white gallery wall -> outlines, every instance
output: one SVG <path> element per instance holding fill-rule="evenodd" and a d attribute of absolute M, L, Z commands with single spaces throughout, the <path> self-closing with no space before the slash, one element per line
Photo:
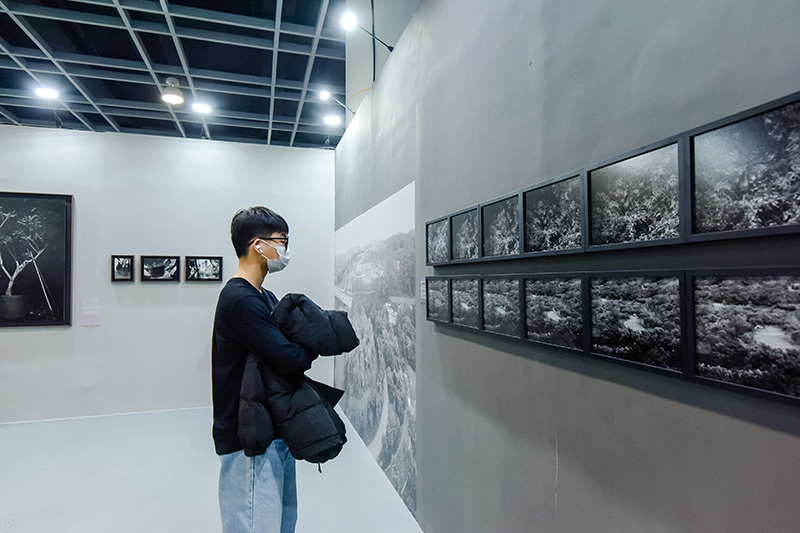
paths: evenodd
<path fill-rule="evenodd" d="M 226 281 L 235 272 L 237 260 L 230 241 L 229 224 L 238 208 L 264 204 L 285 216 L 290 226 L 292 262 L 285 271 L 267 278 L 265 285 L 280 297 L 289 292 L 304 292 L 325 308 L 333 308 L 333 225 L 334 157 L 331 151 L 299 149 L 156 137 L 2 126 L 0 130 L 0 190 L 74 195 L 72 327 L 0 328 L 0 423 L 18 421 L 192 407 L 210 405 L 210 350 L 214 305 L 223 283 L 141 283 L 139 277 L 139 255 L 223 255 L 223 277 Z M 136 283 L 110 282 L 110 255 L 136 255 Z M 101 303 L 101 326 L 81 326 L 81 302 L 82 298 L 98 298 Z M 311 374 L 324 380 L 332 379 L 332 360 L 317 360 Z"/>

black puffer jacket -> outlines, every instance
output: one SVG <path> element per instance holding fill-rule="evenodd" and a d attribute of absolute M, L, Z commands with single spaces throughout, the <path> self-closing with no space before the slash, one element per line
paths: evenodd
<path fill-rule="evenodd" d="M 248 357 L 240 393 L 239 416 L 239 436 L 247 456 L 261 455 L 275 438 L 283 439 L 295 459 L 318 463 L 322 463 L 336 456 L 346 441 L 344 424 L 333 408 L 345 392 L 305 377 L 291 377 L 283 375 L 267 367 L 259 369 L 253 358 Z M 274 306 L 273 314 L 286 338 L 305 347 L 314 354 L 337 355 L 356 348 L 359 341 L 345 313 L 338 311 L 324 311 L 304 295 L 290 294 Z"/>

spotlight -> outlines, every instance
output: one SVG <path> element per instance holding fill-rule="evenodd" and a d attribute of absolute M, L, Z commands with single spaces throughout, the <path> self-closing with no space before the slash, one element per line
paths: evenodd
<path fill-rule="evenodd" d="M 325 101 L 329 99 L 331 97 L 331 93 L 329 91 L 325 90 L 325 91 L 320 92 L 319 96 L 321 100 Z"/>
<path fill-rule="evenodd" d="M 327 115 L 324 119 L 325 124 L 326 124 L 330 126 L 337 125 L 341 123 L 341 119 L 339 116 L 335 115 Z"/>
<path fill-rule="evenodd" d="M 54 99 L 58 97 L 58 92 L 53 89 L 40 87 L 40 88 L 35 89 L 35 94 L 39 97 L 49 99 Z"/>
<path fill-rule="evenodd" d="M 167 87 L 162 91 L 162 100 L 171 105 L 178 105 L 184 103 L 184 98 L 182 92 L 179 88 L 179 83 L 177 79 L 173 77 L 168 77 L 166 80 Z"/>
<path fill-rule="evenodd" d="M 341 22 L 342 27 L 347 31 L 349 31 L 355 28 L 357 24 L 357 20 L 355 16 L 352 12 L 346 12 L 343 16 Z"/>
<path fill-rule="evenodd" d="M 210 105 L 202 103 L 194 103 L 192 107 L 192 109 L 196 112 L 206 114 L 211 112 L 211 108 Z"/>

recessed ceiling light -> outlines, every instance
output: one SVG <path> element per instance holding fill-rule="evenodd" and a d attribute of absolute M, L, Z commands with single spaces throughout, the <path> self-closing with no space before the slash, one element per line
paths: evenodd
<path fill-rule="evenodd" d="M 325 90 L 325 91 L 320 92 L 319 96 L 321 100 L 326 101 L 324 100 L 328 100 L 331 96 L 331 94 L 329 91 Z"/>
<path fill-rule="evenodd" d="M 341 123 L 341 119 L 339 116 L 335 115 L 327 115 L 324 119 L 325 124 L 332 126 L 333 125 L 337 125 Z"/>
<path fill-rule="evenodd" d="M 343 16 L 341 22 L 343 28 L 348 31 L 354 29 L 357 24 L 357 20 L 355 16 L 352 12 L 346 12 Z"/>
<path fill-rule="evenodd" d="M 211 106 L 207 104 L 201 103 L 194 103 L 192 107 L 192 108 L 195 112 L 202 113 L 210 113 L 211 111 Z"/>
<path fill-rule="evenodd" d="M 35 94 L 41 98 L 54 99 L 58 97 L 58 92 L 53 89 L 40 87 L 35 90 Z"/>
<path fill-rule="evenodd" d="M 177 79 L 173 77 L 168 77 L 166 80 L 167 87 L 162 91 L 162 100 L 171 105 L 178 105 L 184 102 L 182 91 L 178 87 L 179 83 Z"/>

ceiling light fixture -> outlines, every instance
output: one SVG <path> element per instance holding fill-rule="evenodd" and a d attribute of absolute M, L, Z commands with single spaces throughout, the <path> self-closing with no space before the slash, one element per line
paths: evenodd
<path fill-rule="evenodd" d="M 171 105 L 178 105 L 184 103 L 184 98 L 182 92 L 179 88 L 179 81 L 173 77 L 168 77 L 166 80 L 166 86 L 162 92 L 162 100 Z"/>
<path fill-rule="evenodd" d="M 374 39 L 383 45 L 391 52 L 395 49 L 395 48 L 387 44 L 368 30 L 359 24 L 358 24 L 356 16 L 351 12 L 346 12 L 343 16 L 341 22 L 342 27 L 347 31 L 350 31 L 356 27 L 360 28 Z"/>
<path fill-rule="evenodd" d="M 319 93 L 319 98 L 324 101 L 331 99 L 344 108 L 354 114 L 356 113 L 345 104 L 336 98 L 331 95 L 330 91 L 324 90 Z"/>
<path fill-rule="evenodd" d="M 319 95 L 320 99 L 324 101 L 328 100 L 331 97 L 331 93 L 329 91 L 325 90 L 323 91 L 321 91 Z"/>
<path fill-rule="evenodd" d="M 332 126 L 337 125 L 341 123 L 341 119 L 339 116 L 335 115 L 327 115 L 324 119 L 325 124 Z"/>
<path fill-rule="evenodd" d="M 192 107 L 192 109 L 196 112 L 206 114 L 211 112 L 211 106 L 207 104 L 201 103 L 194 103 Z"/>
<path fill-rule="evenodd" d="M 35 89 L 35 94 L 39 97 L 49 99 L 54 99 L 58 97 L 58 92 L 53 89 L 41 87 Z"/>

